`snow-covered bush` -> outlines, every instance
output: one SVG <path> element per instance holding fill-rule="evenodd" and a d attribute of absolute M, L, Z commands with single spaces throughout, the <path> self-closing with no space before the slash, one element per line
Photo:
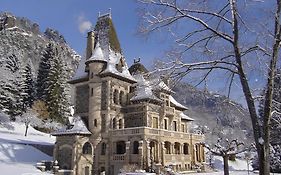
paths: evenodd
<path fill-rule="evenodd" d="M 0 128 L 2 126 L 8 128 L 9 129 L 13 129 L 13 127 L 10 122 L 11 122 L 10 119 L 10 117 L 6 114 L 4 112 L 0 111 Z"/>
<path fill-rule="evenodd" d="M 38 113 L 35 113 L 37 112 L 29 108 L 26 112 L 21 115 L 20 115 L 16 117 L 16 121 L 24 123 L 26 127 L 25 133 L 25 137 L 26 135 L 27 137 L 28 127 L 31 126 L 35 127 L 41 124 L 42 123 L 41 119 L 38 118 Z"/>

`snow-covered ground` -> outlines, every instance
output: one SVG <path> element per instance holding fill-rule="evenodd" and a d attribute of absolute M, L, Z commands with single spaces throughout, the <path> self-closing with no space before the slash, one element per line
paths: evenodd
<path fill-rule="evenodd" d="M 35 164 L 43 160 L 52 160 L 52 157 L 47 155 L 35 148 L 28 144 L 32 144 L 47 145 L 54 144 L 55 138 L 47 134 L 38 131 L 31 127 L 29 127 L 28 136 L 24 137 L 25 128 L 24 124 L 16 123 L 12 123 L 7 127 L 3 127 L 5 126 L 0 125 L 0 174 L 7 175 L 28 175 L 45 174 L 36 169 Z"/>
<path fill-rule="evenodd" d="M 230 175 L 253 175 L 258 175 L 258 172 L 253 172 L 251 165 L 250 163 L 249 166 L 249 174 L 248 173 L 248 169 L 247 162 L 246 160 L 242 160 L 237 158 L 235 161 L 229 161 L 229 165 Z M 214 172 L 202 173 L 184 173 L 181 175 L 224 175 L 223 168 L 223 161 L 222 157 L 216 156 L 214 156 L 213 161 L 212 160 L 214 168 L 215 166 L 215 170 Z M 274 173 L 274 175 L 281 175 L 281 174 L 278 173 Z M 273 175 L 273 173 L 271 174 Z"/>

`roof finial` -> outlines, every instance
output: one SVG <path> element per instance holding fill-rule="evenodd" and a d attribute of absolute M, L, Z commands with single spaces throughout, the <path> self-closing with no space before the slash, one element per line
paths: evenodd
<path fill-rule="evenodd" d="M 98 17 L 100 17 L 101 13 L 100 10 L 98 13 Z"/>
<path fill-rule="evenodd" d="M 111 19 L 111 8 L 109 8 L 109 16 Z"/>
<path fill-rule="evenodd" d="M 135 57 L 134 61 L 134 64 L 139 63 L 140 63 L 140 57 L 136 59 Z"/>

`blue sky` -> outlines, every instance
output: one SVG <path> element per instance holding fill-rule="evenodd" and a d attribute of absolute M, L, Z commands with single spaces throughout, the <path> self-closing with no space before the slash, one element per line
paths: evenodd
<path fill-rule="evenodd" d="M 137 33 L 138 18 L 137 11 L 137 3 L 133 0 L 124 0 L 120 1 L 112 0 L 55 0 L 1 0 L 0 11 L 7 11 L 12 13 L 17 16 L 26 17 L 32 21 L 38 23 L 40 26 L 40 30 L 43 31 L 48 27 L 58 30 L 65 38 L 69 45 L 81 55 L 83 56 L 86 45 L 86 36 L 87 28 L 91 25 L 95 25 L 99 12 L 103 13 L 107 13 L 109 8 L 111 8 L 113 21 L 124 53 L 127 61 L 130 66 L 133 62 L 133 59 L 140 57 L 142 62 L 149 68 L 154 58 L 155 59 L 162 55 L 163 49 L 168 45 L 162 43 L 164 42 L 157 40 L 147 40 L 136 35 Z"/>

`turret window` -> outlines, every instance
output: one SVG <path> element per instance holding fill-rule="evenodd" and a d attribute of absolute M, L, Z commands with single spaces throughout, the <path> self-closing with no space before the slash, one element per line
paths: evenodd
<path fill-rule="evenodd" d="M 87 142 L 83 145 L 82 152 L 84 154 L 92 154 L 92 147 L 90 143 L 88 142 Z"/>
<path fill-rule="evenodd" d="M 97 119 L 94 119 L 94 126 L 97 127 Z"/>

